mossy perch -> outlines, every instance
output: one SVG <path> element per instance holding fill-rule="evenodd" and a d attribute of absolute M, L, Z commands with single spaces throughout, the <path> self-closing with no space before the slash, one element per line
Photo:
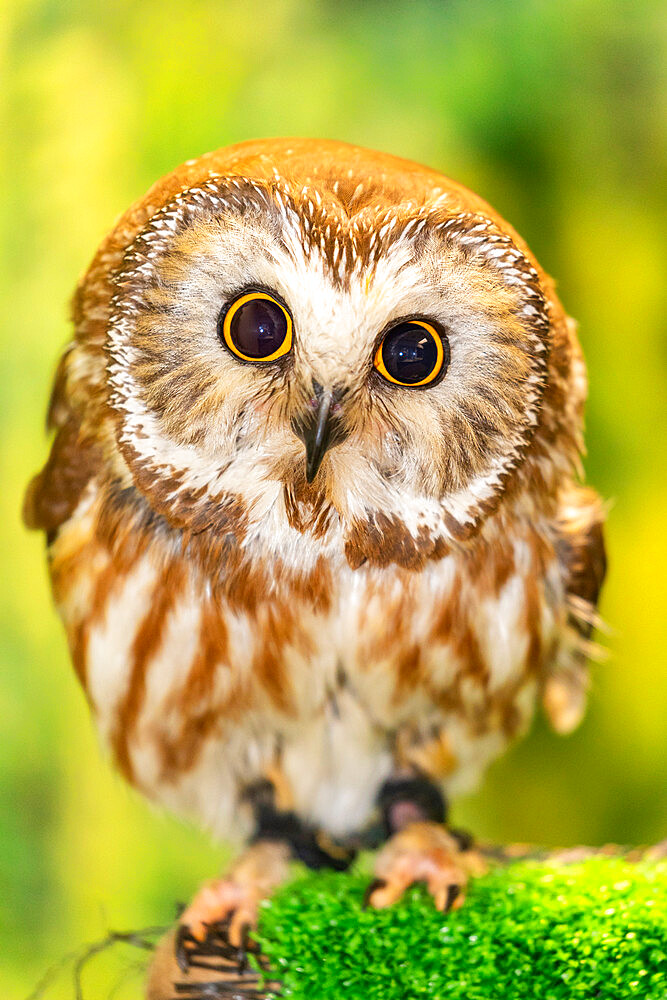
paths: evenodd
<path fill-rule="evenodd" d="M 174 1000 L 178 998 L 261 998 L 279 994 L 297 1000 L 440 1000 L 510 1000 L 514 998 L 622 1000 L 627 997 L 661 1000 L 667 999 L 667 865 L 661 849 L 652 849 L 642 860 L 598 855 L 579 860 L 581 852 L 573 851 L 543 860 L 520 860 L 495 868 L 473 882 L 464 908 L 448 914 L 438 913 L 421 887 L 412 888 L 400 904 L 379 912 L 361 908 L 368 874 L 309 874 L 288 884 L 263 906 L 256 942 L 263 960 L 250 953 L 248 969 L 239 971 L 234 954 L 227 954 L 228 978 L 202 968 L 183 975 L 174 964 L 169 939 L 159 947 L 149 980 L 147 1000 Z M 219 964 L 225 948 L 201 962 Z"/>

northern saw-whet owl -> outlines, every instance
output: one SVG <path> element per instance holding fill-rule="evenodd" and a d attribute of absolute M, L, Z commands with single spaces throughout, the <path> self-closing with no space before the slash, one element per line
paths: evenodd
<path fill-rule="evenodd" d="M 47 464 L 29 487 L 25 509 L 27 525 L 45 530 L 54 598 L 67 630 L 72 659 L 103 738 L 123 776 L 156 803 L 194 817 L 220 837 L 239 832 L 251 841 L 229 873 L 202 889 L 181 919 L 190 940 L 203 937 L 208 923 L 231 915 L 230 940 L 254 919 L 258 901 L 284 878 L 289 857 L 344 868 L 358 845 L 383 840 L 369 901 L 385 906 L 417 879 L 426 881 L 438 907 L 461 903 L 472 851 L 445 827 L 445 796 L 471 787 L 487 764 L 526 728 L 539 699 L 556 730 L 567 731 L 579 721 L 585 703 L 587 645 L 605 565 L 599 498 L 579 481 L 586 374 L 575 331 L 548 278 L 517 234 L 479 197 L 434 171 L 393 157 L 334 142 L 289 139 L 243 143 L 186 163 L 158 183 L 116 223 L 75 292 L 75 336 L 59 365 L 48 416 L 56 437 Z"/>

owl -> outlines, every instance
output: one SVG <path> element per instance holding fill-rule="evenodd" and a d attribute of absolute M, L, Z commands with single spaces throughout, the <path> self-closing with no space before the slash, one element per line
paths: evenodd
<path fill-rule="evenodd" d="M 359 845 L 381 846 L 368 902 L 388 906 L 414 881 L 425 881 L 439 909 L 460 905 L 476 859 L 469 843 L 445 826 L 447 799 L 473 786 L 487 765 L 527 728 L 538 701 L 559 733 L 576 726 L 585 705 L 590 634 L 605 568 L 601 502 L 581 481 L 582 417 L 588 383 L 574 324 L 566 315 L 549 279 L 515 231 L 478 196 L 433 170 L 384 154 L 330 141 L 272 139 L 239 144 L 188 162 L 160 181 L 123 215 L 104 241 L 73 297 L 74 336 L 58 367 L 48 416 L 55 436 L 48 462 L 27 488 L 25 522 L 46 532 L 50 578 L 76 671 L 105 745 L 125 778 L 154 802 L 247 844 L 227 873 L 202 887 L 182 916 L 178 957 L 187 966 L 187 942 L 202 940 L 210 924 L 226 920 L 232 943 L 255 921 L 259 901 L 285 878 L 290 859 L 345 869 Z"/>

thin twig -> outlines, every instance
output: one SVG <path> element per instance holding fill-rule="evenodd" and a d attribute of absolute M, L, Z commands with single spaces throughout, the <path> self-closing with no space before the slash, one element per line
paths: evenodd
<path fill-rule="evenodd" d="M 170 926 L 154 926 L 131 932 L 122 932 L 110 931 L 104 939 L 89 945 L 82 946 L 68 953 L 60 960 L 49 968 L 39 981 L 26 1000 L 40 1000 L 57 977 L 70 962 L 74 962 L 75 1000 L 83 1000 L 83 995 L 81 979 L 82 973 L 89 961 L 96 956 L 116 944 L 121 943 L 152 952 L 157 944 L 149 938 L 153 936 L 160 936 L 168 930 Z"/>

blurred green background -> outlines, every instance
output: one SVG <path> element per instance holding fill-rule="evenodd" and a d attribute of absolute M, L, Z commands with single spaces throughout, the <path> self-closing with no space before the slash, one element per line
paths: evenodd
<path fill-rule="evenodd" d="M 23 531 L 18 517 L 24 485 L 47 456 L 43 419 L 55 359 L 69 335 L 66 300 L 113 219 L 159 176 L 187 158 L 244 138 L 291 134 L 340 138 L 429 163 L 481 193 L 523 234 L 546 269 L 557 277 L 564 305 L 578 319 L 592 383 L 587 418 L 588 478 L 613 504 L 607 530 L 611 570 L 601 609 L 611 626 L 609 662 L 594 668 L 589 714 L 577 734 L 560 740 L 539 721 L 529 738 L 494 766 L 480 792 L 455 806 L 454 819 L 484 837 L 555 843 L 652 842 L 667 835 L 667 700 L 665 575 L 667 564 L 666 349 L 661 266 L 665 255 L 663 179 L 667 122 L 665 14 L 659 2 L 428 0 L 399 3 L 287 0 L 235 3 L 118 0 L 108 5 L 58 0 L 5 0 L 0 40 L 3 49 L 1 163 L 3 377 L 1 455 L 1 711 L 0 871 L 1 927 L 0 997 L 25 997 L 49 962 L 107 930 L 171 920 L 175 899 L 188 899 L 198 881 L 217 872 L 222 854 L 202 835 L 154 811 L 124 786 L 101 757 L 50 600 L 41 538 Z M 90 997 L 104 997 L 131 955 L 90 977 Z M 72 998 L 71 976 L 46 995 Z M 139 996 L 136 977 L 115 996 Z"/>

